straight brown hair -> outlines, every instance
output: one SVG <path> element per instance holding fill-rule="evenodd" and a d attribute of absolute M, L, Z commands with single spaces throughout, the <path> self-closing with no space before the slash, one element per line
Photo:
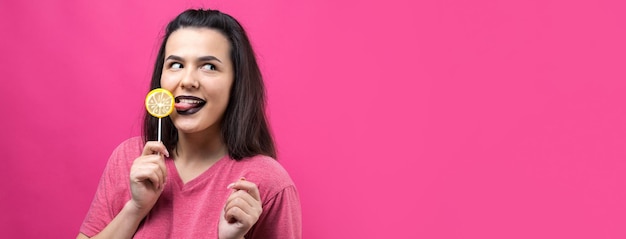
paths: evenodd
<path fill-rule="evenodd" d="M 264 155 L 276 158 L 275 144 L 269 129 L 265 111 L 266 100 L 265 89 L 261 73 L 256 60 L 255 54 L 245 31 L 238 21 L 229 15 L 216 10 L 190 9 L 183 12 L 171 21 L 168 25 L 157 56 L 151 81 L 150 90 L 160 88 L 161 75 L 164 65 L 165 47 L 170 35 L 176 30 L 187 27 L 207 28 L 219 31 L 228 39 L 231 47 L 230 56 L 234 66 L 234 80 L 230 95 L 230 99 L 221 122 L 221 136 L 227 148 L 229 156 L 235 160 L 239 160 L 257 155 Z M 170 153 L 174 150 L 178 140 L 178 132 L 170 118 L 165 116 L 162 120 L 162 141 Z M 146 112 L 144 117 L 143 136 L 144 142 L 157 140 L 157 135 L 158 120 Z"/>

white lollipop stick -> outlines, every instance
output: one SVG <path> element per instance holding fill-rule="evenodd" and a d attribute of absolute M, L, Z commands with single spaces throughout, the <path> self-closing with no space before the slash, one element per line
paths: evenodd
<path fill-rule="evenodd" d="M 158 141 L 161 142 L 161 119 L 159 116 L 158 121 Z"/>

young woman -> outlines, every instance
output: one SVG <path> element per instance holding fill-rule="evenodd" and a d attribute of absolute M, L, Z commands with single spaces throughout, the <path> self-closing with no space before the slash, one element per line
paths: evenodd
<path fill-rule="evenodd" d="M 150 89 L 163 88 L 171 91 L 175 98 L 175 111 L 163 121 L 163 142 L 156 142 L 157 120 L 146 113 L 143 137 L 131 138 L 116 148 L 108 162 L 90 209 L 80 229 L 79 238 L 237 238 L 301 238 L 301 210 L 297 191 L 287 172 L 275 161 L 276 153 L 265 115 L 265 98 L 263 81 L 250 43 L 244 30 L 234 18 L 217 10 L 186 10 L 168 24 L 156 61 Z"/>

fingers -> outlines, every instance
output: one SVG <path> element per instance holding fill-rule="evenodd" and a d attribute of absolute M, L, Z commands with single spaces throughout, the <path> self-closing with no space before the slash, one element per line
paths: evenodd
<path fill-rule="evenodd" d="M 161 142 L 149 141 L 145 145 L 141 156 L 134 161 L 131 170 L 131 180 L 138 183 L 144 181 L 150 182 L 156 190 L 162 189 L 166 181 L 167 175 L 167 171 L 163 155 L 170 157 L 166 147 Z"/>
<path fill-rule="evenodd" d="M 142 154 L 142 156 L 155 154 L 159 154 L 159 153 L 166 156 L 167 157 L 169 157 L 169 152 L 168 152 L 166 147 L 164 146 L 162 142 L 154 141 L 148 141 L 144 147 Z"/>
<path fill-rule="evenodd" d="M 252 213 L 256 212 L 255 208 L 260 208 L 260 202 L 255 199 L 249 194 L 242 190 L 238 190 L 240 191 L 233 192 L 228 199 L 226 203 L 225 208 L 228 209 L 234 207 L 239 207 L 243 210 L 248 213 Z"/>
<path fill-rule="evenodd" d="M 131 200 L 136 209 L 140 209 L 142 213 L 150 210 L 154 205 L 162 193 L 167 180 L 167 169 L 165 164 L 164 155 L 169 155 L 164 145 L 159 142 L 147 142 L 141 156 L 140 156 L 134 160 L 130 170 L 130 182 Z"/>
<path fill-rule="evenodd" d="M 258 188 L 254 183 L 242 179 L 228 186 L 230 188 L 235 190 L 229 197 L 224 208 L 225 218 L 229 223 L 239 222 L 249 226 L 254 225 L 262 213 L 262 208 Z"/>
<path fill-rule="evenodd" d="M 159 155 L 164 155 L 169 158 L 169 153 L 165 147 L 162 142 L 154 141 L 148 141 L 144 147 L 142 154 L 142 156 L 151 156 L 149 157 L 139 157 L 144 159 L 143 160 L 137 159 L 137 163 L 144 164 L 144 169 L 148 171 L 146 173 L 150 174 L 151 170 L 155 171 L 155 175 L 152 175 L 152 177 L 149 177 L 151 182 L 159 189 L 164 185 L 167 176 L 167 172 L 163 156 Z M 155 166 L 150 164 L 156 164 L 158 167 L 158 169 L 153 167 Z"/>
<path fill-rule="evenodd" d="M 151 182 L 154 185 L 155 189 L 162 189 L 162 188 L 166 181 L 167 176 L 167 172 L 165 164 L 162 156 L 158 155 L 148 155 L 137 158 L 133 163 L 131 169 L 131 173 L 130 178 L 135 182 L 139 182 L 147 180 Z"/>
<path fill-rule="evenodd" d="M 260 201 L 260 194 L 257 186 L 255 183 L 248 181 L 245 180 L 245 178 L 242 178 L 236 182 L 232 183 L 226 187 L 228 188 L 236 190 L 242 190 L 246 191 L 255 199 Z"/>
<path fill-rule="evenodd" d="M 244 211 L 241 207 L 233 207 L 231 208 L 225 211 L 225 212 L 224 216 L 227 222 L 232 224 L 233 223 L 240 223 L 244 225 L 244 227 L 249 228 L 257 222 L 258 218 L 259 217 Z"/>

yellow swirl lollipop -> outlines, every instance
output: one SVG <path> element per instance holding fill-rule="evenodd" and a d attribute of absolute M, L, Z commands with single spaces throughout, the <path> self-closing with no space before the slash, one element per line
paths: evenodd
<path fill-rule="evenodd" d="M 158 88 L 151 91 L 147 94 L 145 102 L 146 108 L 149 114 L 153 116 L 158 118 L 158 141 L 161 141 L 161 118 L 166 117 L 173 112 L 174 108 L 174 98 L 172 94 L 167 90 L 160 88 Z"/>

